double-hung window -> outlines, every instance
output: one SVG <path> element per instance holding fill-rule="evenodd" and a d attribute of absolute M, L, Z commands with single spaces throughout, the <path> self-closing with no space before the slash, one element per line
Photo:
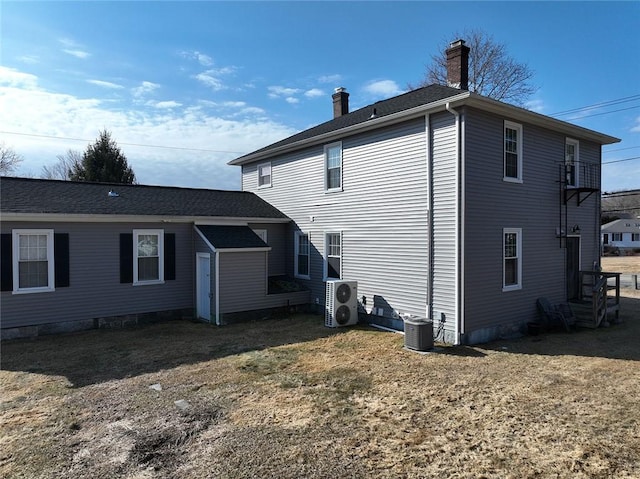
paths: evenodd
<path fill-rule="evenodd" d="M 13 236 L 12 240 L 14 245 L 13 252 L 13 293 L 53 291 L 55 278 L 54 257 L 54 237 L 53 230 L 13 230 Z"/>
<path fill-rule="evenodd" d="M 504 125 L 504 181 L 515 182 L 522 182 L 522 131 L 522 125 L 505 120 Z"/>
<path fill-rule="evenodd" d="M 631 236 L 632 236 L 631 241 L 634 242 L 640 242 L 640 233 L 632 233 Z"/>
<path fill-rule="evenodd" d="M 621 242 L 623 239 L 623 233 L 612 233 L 612 241 Z"/>
<path fill-rule="evenodd" d="M 567 138 L 565 146 L 565 163 L 566 181 L 566 185 L 575 187 L 579 186 L 579 141 Z"/>
<path fill-rule="evenodd" d="M 299 278 L 308 279 L 310 278 L 310 244 L 309 235 L 301 232 L 296 232 L 295 241 L 295 276 Z"/>
<path fill-rule="evenodd" d="M 265 163 L 257 165 L 258 179 L 258 187 L 270 187 L 271 185 L 272 174 L 271 171 L 272 167 L 270 161 L 269 163 Z"/>
<path fill-rule="evenodd" d="M 325 160 L 325 191 L 338 191 L 342 189 L 342 144 L 340 142 L 325 146 L 324 150 Z"/>
<path fill-rule="evenodd" d="M 503 291 L 517 290 L 522 288 L 522 229 L 505 228 L 503 231 Z"/>
<path fill-rule="evenodd" d="M 325 262 L 326 266 L 326 272 L 325 277 L 328 279 L 341 279 L 341 264 L 342 254 L 341 233 L 327 233 L 325 237 L 325 252 L 326 258 Z"/>
<path fill-rule="evenodd" d="M 134 256 L 133 267 L 133 284 L 143 284 L 160 283 L 164 281 L 164 251 L 163 230 L 133 230 L 133 238 Z"/>

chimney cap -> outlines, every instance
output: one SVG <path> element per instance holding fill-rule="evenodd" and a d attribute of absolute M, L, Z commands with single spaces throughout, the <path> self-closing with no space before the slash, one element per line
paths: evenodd
<path fill-rule="evenodd" d="M 346 88 L 344 87 L 338 87 L 334 89 L 334 92 L 337 93 L 341 93 L 346 91 Z"/>
<path fill-rule="evenodd" d="M 465 40 L 461 39 L 457 39 L 459 40 L 452 41 L 449 46 L 451 48 L 453 48 L 459 46 L 463 46 L 466 44 Z"/>

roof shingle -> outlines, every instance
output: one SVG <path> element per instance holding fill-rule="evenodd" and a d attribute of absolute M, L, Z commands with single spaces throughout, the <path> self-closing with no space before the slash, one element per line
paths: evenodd
<path fill-rule="evenodd" d="M 121 215 L 160 216 L 217 217 L 254 218 L 287 219 L 286 215 L 254 194 L 249 192 L 154 186 L 78 182 L 24 178 L 2 177 L 0 181 L 0 209 L 1 213 L 48 214 Z M 110 191 L 116 192 L 118 196 L 109 196 Z"/>

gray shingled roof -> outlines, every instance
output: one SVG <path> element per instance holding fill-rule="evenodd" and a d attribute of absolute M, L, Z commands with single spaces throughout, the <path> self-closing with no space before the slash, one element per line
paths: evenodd
<path fill-rule="evenodd" d="M 206 237 L 210 244 L 217 249 L 234 248 L 265 248 L 269 246 L 247 226 L 225 226 L 197 225 L 196 228 Z"/>
<path fill-rule="evenodd" d="M 462 90 L 436 84 L 421 88 L 384 100 L 369 105 L 296 134 L 292 136 L 240 157 L 229 163 L 234 164 L 240 164 L 247 157 L 268 152 L 273 149 L 342 129 L 368 121 L 374 112 L 376 118 L 382 117 L 441 100 L 460 94 Z"/>
<path fill-rule="evenodd" d="M 2 177 L 0 181 L 0 209 L 2 213 L 117 215 L 210 217 L 260 218 L 281 219 L 287 218 L 283 213 L 251 192 L 198 189 L 171 187 L 75 182 L 24 178 Z M 110 191 L 116 192 L 119 196 L 109 196 Z"/>

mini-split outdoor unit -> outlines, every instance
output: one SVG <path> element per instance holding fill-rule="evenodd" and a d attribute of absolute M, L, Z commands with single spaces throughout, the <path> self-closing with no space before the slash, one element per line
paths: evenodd
<path fill-rule="evenodd" d="M 325 326 L 330 327 L 339 327 L 353 325 L 358 322 L 357 281 L 327 280 L 326 293 Z"/>

